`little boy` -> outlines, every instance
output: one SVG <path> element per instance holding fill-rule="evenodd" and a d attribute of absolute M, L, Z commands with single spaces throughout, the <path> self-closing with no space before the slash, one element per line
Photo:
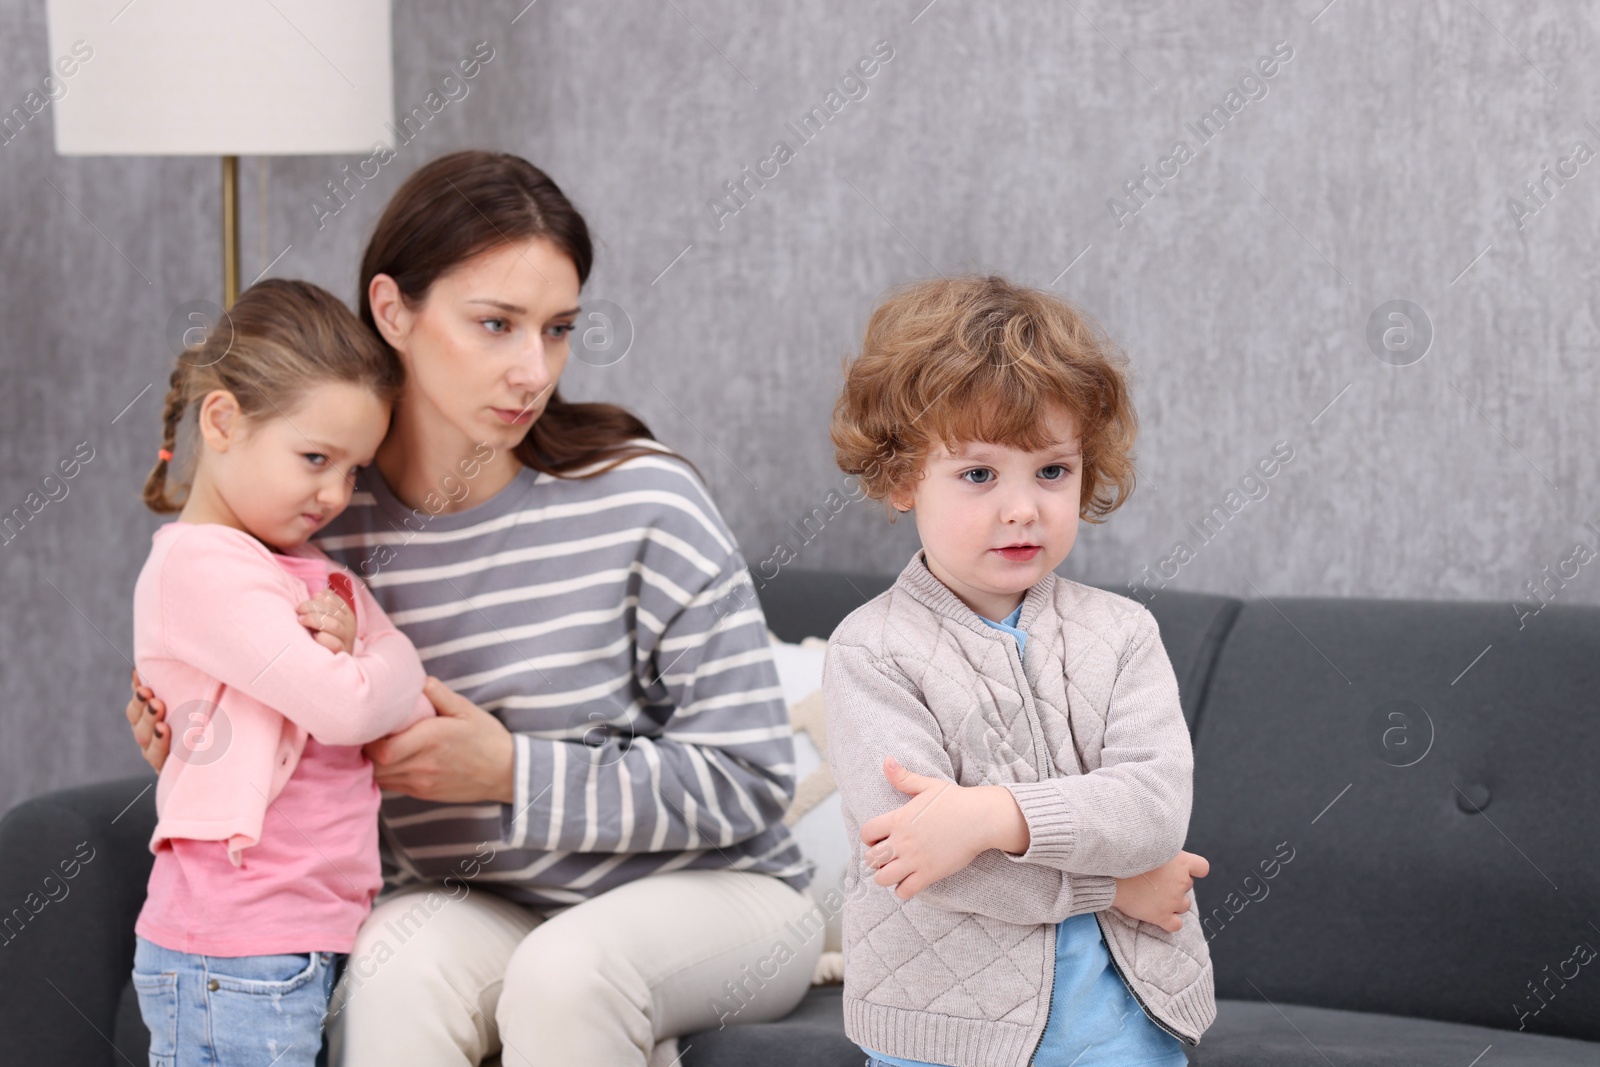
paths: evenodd
<path fill-rule="evenodd" d="M 830 638 L 824 669 L 828 748 L 852 844 L 843 919 L 845 1032 L 878 1064 L 950 1067 L 1181 1067 L 1215 1016 L 1212 965 L 1191 892 L 1207 861 L 1181 850 L 1191 810 L 1193 758 L 1175 679 L 1152 615 L 1138 603 L 1053 574 L 1073 546 L 1079 518 L 1099 523 L 1125 500 L 1134 483 L 1131 447 L 1137 430 L 1119 353 L 1090 322 L 1053 295 L 986 277 L 921 281 L 894 293 L 875 310 L 835 411 L 831 434 L 840 468 L 861 480 L 865 494 L 914 515 L 922 545 L 891 588 L 849 615 Z"/>

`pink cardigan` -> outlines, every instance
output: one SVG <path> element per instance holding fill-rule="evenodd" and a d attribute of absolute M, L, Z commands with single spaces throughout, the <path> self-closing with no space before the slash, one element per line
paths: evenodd
<path fill-rule="evenodd" d="M 290 555 L 273 552 L 250 534 L 224 525 L 172 521 L 159 527 L 134 591 L 135 660 L 142 679 L 165 703 L 175 742 L 157 785 L 158 822 L 149 846 L 154 853 L 167 838 L 226 842 L 228 860 L 239 867 L 243 850 L 259 843 L 265 814 L 297 767 L 309 735 L 325 746 L 359 746 L 435 714 L 421 690 L 426 674 L 412 643 L 396 629 L 364 585 L 310 543 Z M 354 607 L 358 629 L 353 654 L 331 652 L 297 621 L 296 605 L 330 585 Z"/>

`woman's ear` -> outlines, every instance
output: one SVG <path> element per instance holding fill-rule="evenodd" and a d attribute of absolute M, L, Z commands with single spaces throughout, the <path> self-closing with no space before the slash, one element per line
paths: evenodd
<path fill-rule="evenodd" d="M 214 389 L 206 395 L 200 403 L 198 411 L 198 427 L 205 444 L 214 451 L 226 452 L 230 444 L 236 443 L 243 436 L 242 411 L 235 396 L 230 391 L 223 389 Z"/>
<path fill-rule="evenodd" d="M 369 284 L 368 301 L 376 327 L 385 342 L 398 351 L 409 334 L 414 317 L 413 311 L 407 304 L 394 279 L 387 274 L 379 273 L 374 275 Z"/>

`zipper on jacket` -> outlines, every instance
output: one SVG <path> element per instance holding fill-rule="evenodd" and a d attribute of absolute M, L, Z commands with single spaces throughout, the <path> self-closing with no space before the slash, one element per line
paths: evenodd
<path fill-rule="evenodd" d="M 1052 939 L 1052 950 L 1050 955 L 1051 977 L 1051 987 L 1046 1001 L 1045 1024 L 1027 1061 L 1027 1067 L 1032 1067 L 1049 1024 L 1050 1010 L 1053 1005 L 1054 981 L 1056 968 L 1055 963 L 1056 944 L 1060 938 L 1059 924 L 1056 924 Z"/>
<path fill-rule="evenodd" d="M 1177 1032 L 1163 1022 L 1149 1009 L 1133 984 L 1128 981 L 1110 948 L 1110 938 L 1106 937 L 1104 927 L 1102 923 L 1102 935 L 1107 947 L 1107 954 L 1115 972 L 1148 1018 L 1163 1030 L 1177 1039 L 1183 1044 L 1197 1047 L 1198 1041 L 1192 1041 Z M 1100 922 L 1099 913 L 1096 913 L 1097 922 Z"/>
<path fill-rule="evenodd" d="M 1048 770 L 1052 768 L 1048 747 L 1036 710 L 1031 708 L 1032 695 L 1021 660 L 1021 654 L 1014 635 L 1001 634 L 1008 646 L 1009 660 L 1014 663 L 1017 676 L 1020 680 L 1019 691 L 1023 696 L 1025 714 L 1029 721 L 1030 732 L 1033 736 L 1034 759 L 1035 771 L 1041 778 L 1048 777 Z M 1046 999 L 1045 1022 L 1027 1061 L 1027 1067 L 1032 1067 L 1049 1025 L 1050 1011 L 1053 1003 L 1056 968 L 1056 951 L 1060 935 L 1059 922 L 1052 929 L 1050 960 L 1050 989 Z"/>
<path fill-rule="evenodd" d="M 1028 713 L 1030 729 L 1037 733 L 1036 748 L 1044 753 L 1043 766 L 1036 759 L 1036 767 L 1042 778 L 1055 777 L 1048 746 L 1043 736 L 1043 729 L 1016 642 L 1013 636 L 1008 640 L 1021 683 L 1019 688 L 1024 700 L 1024 711 Z M 1113 969 L 1148 1018 L 1164 1031 L 1186 1045 L 1197 1046 L 1199 1042 L 1189 1040 L 1156 1017 L 1123 972 L 1111 949 L 1111 939 L 1107 934 L 1099 913 L 1094 913 Z M 1076 759 L 1076 741 L 1071 735 L 1070 720 L 1068 726 L 1069 739 Z M 1042 1042 L 1043 1030 L 1030 1058 L 1030 1065 Z M 1053 1001 L 1054 959 L 1052 955 L 1052 987 L 1049 1000 Z M 1054 934 L 1059 939 L 1059 923 Z M 1046 1029 L 1048 1026 L 1048 1002 L 1047 1000 Z"/>
<path fill-rule="evenodd" d="M 1027 717 L 1035 753 L 1034 768 L 1040 780 L 1055 776 L 1051 755 L 1022 661 L 1015 637 L 1004 633 L 1011 661 L 1015 664 L 1015 671 L 1019 684 L 1019 692 L 1023 698 L 1024 712 Z M 1076 743 L 1073 739 L 1074 754 L 1076 759 Z M 1069 739 L 1071 734 L 1069 722 Z"/>
<path fill-rule="evenodd" d="M 1013 635 L 1004 635 L 1020 682 L 1019 689 L 1024 699 L 1024 713 L 1028 715 L 1030 732 L 1034 734 L 1035 770 L 1042 778 L 1051 776 L 1048 771 L 1053 770 L 1048 745 L 1035 707 L 1030 711 L 1032 696 L 1021 659 L 1021 652 Z M 1053 926 L 1049 959 L 1050 973 L 1050 989 L 1046 1000 L 1045 1023 L 1027 1062 L 1028 1067 L 1032 1067 L 1049 1025 L 1050 1011 L 1053 1006 L 1054 989 L 1056 970 L 1056 955 L 1060 935 L 1060 923 Z"/>

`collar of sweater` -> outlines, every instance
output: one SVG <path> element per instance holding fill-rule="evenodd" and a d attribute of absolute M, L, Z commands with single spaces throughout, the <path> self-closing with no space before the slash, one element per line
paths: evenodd
<path fill-rule="evenodd" d="M 925 549 L 919 548 L 899 575 L 897 583 L 919 602 L 940 615 L 956 621 L 987 638 L 1010 640 L 1009 636 L 985 624 L 978 615 L 937 578 L 926 565 Z M 1031 634 L 1033 624 L 1053 597 L 1058 576 L 1053 572 L 1048 572 L 1025 592 L 1017 628 Z"/>

